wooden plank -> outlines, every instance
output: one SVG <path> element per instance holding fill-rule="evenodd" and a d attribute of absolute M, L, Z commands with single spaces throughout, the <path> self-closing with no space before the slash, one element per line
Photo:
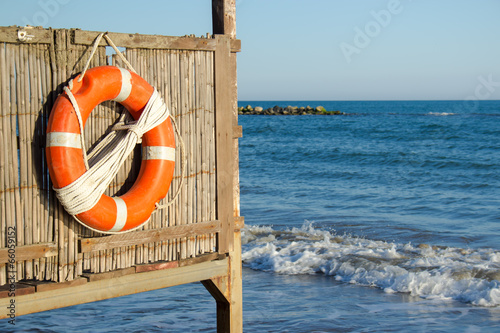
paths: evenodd
<path fill-rule="evenodd" d="M 226 253 L 232 250 L 232 242 L 234 230 L 234 226 L 232 222 L 233 216 L 233 166 L 234 162 L 233 153 L 233 139 L 232 100 L 231 74 L 230 67 L 226 66 L 230 62 L 229 41 L 229 37 L 225 35 L 217 35 L 216 39 L 218 43 L 214 58 L 215 64 L 215 125 L 216 146 L 217 194 L 217 219 L 221 221 L 222 225 L 222 231 L 219 235 L 219 253 Z"/>
<path fill-rule="evenodd" d="M 159 270 L 169 269 L 179 267 L 179 263 L 176 261 L 171 261 L 169 262 L 160 262 L 149 264 L 142 264 L 135 266 L 136 272 L 137 273 L 152 271 Z"/>
<path fill-rule="evenodd" d="M 174 226 L 158 230 L 147 230 L 107 236 L 104 237 L 88 238 L 81 239 L 80 244 L 81 252 L 87 252 L 103 250 L 133 245 L 139 245 L 148 243 L 175 239 L 189 235 L 198 235 L 217 232 L 221 231 L 221 223 L 218 221 L 211 221 L 192 224 Z"/>
<path fill-rule="evenodd" d="M 9 284 L 4 285 L 0 287 L 0 299 L 4 299 L 9 302 L 13 297 L 9 296 L 13 291 L 15 294 L 16 301 L 17 301 L 17 297 L 24 295 L 30 294 L 34 294 L 35 292 L 35 287 L 20 283 L 14 283 L 13 285 Z M 6 314 L 1 314 L 4 315 Z M 1 317 L 4 318 L 6 317 Z"/>
<path fill-rule="evenodd" d="M 229 262 L 228 259 L 206 262 L 194 265 L 175 268 L 168 270 L 162 270 L 126 275 L 114 278 L 90 282 L 70 288 L 64 288 L 20 296 L 16 296 L 16 316 L 80 304 L 91 302 L 158 289 L 189 283 L 216 278 L 227 274 Z M 0 299 L 0 307 L 5 309 L 9 304 L 10 300 L 8 298 Z M 0 319 L 4 319 L 8 316 L 7 311 L 2 311 L 0 314 Z"/>
<path fill-rule="evenodd" d="M 15 257 L 17 262 L 21 262 L 21 261 L 53 256 L 57 255 L 57 251 L 58 247 L 56 243 L 40 243 L 42 244 L 37 244 L 21 246 L 17 246 L 15 249 Z M 8 253 L 9 248 L 2 248 L 0 251 L 0 264 L 8 263 L 9 258 Z"/>
<path fill-rule="evenodd" d="M 88 279 L 89 282 L 111 279 L 127 275 L 134 274 L 136 273 L 135 267 L 128 267 L 130 268 L 120 269 L 121 270 L 112 271 L 101 273 L 94 274 L 90 273 L 83 273 L 82 276 Z"/>
<path fill-rule="evenodd" d="M 179 261 L 179 265 L 180 267 L 192 265 L 207 261 L 210 261 L 218 259 L 221 260 L 225 258 L 225 256 L 217 253 L 212 253 L 208 254 L 205 254 L 200 256 Z"/>
<path fill-rule="evenodd" d="M 200 37 L 202 38 L 182 36 L 184 37 L 155 35 L 135 34 L 119 33 L 109 32 L 108 35 L 115 44 L 120 47 L 132 48 L 155 49 L 188 50 L 195 50 L 214 51 L 216 47 L 216 41 L 213 39 Z M 102 32 L 94 31 L 73 30 L 75 44 L 93 45 L 95 38 Z M 241 41 L 237 40 L 233 40 L 231 43 L 231 52 L 240 52 L 241 48 Z M 102 39 L 99 45 L 104 46 L 108 45 L 104 38 Z"/>
<path fill-rule="evenodd" d="M 73 280 L 59 283 L 47 281 L 22 281 L 21 283 L 24 285 L 34 286 L 36 292 L 41 292 L 55 290 L 57 289 L 73 287 L 78 286 L 84 284 L 88 282 L 87 278 L 80 277 Z"/>
<path fill-rule="evenodd" d="M 51 29 L 35 28 L 28 29 L 21 27 L 13 26 L 8 27 L 0 27 L 0 42 L 17 43 L 43 43 L 50 44 L 53 38 L 53 33 Z M 32 38 L 22 42 L 18 38 L 18 31 L 26 31 L 27 34 L 33 36 Z"/>

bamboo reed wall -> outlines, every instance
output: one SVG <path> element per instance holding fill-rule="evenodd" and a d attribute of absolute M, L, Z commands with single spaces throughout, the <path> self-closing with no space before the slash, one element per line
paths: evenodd
<path fill-rule="evenodd" d="M 229 43 L 216 43 L 214 38 L 175 37 L 116 34 L 111 36 L 117 45 L 125 47 L 124 54 L 136 71 L 160 92 L 179 128 L 186 147 L 187 159 L 186 172 L 180 195 L 168 209 L 156 211 L 142 229 L 131 233 L 109 236 L 94 232 L 81 225 L 65 212 L 52 191 L 44 153 L 46 124 L 52 105 L 68 79 L 83 68 L 90 52 L 90 45 L 97 33 L 74 30 L 33 29 L 27 33 L 35 35 L 30 42 L 21 42 L 15 37 L 19 28 L 12 27 L 0 29 L 0 286 L 7 282 L 9 230 L 16 226 L 16 280 L 47 280 L 59 282 L 72 280 L 87 273 L 101 273 L 153 262 L 171 262 L 220 251 L 218 236 L 224 225 L 217 213 L 217 149 L 215 70 L 217 46 Z M 85 126 L 86 145 L 90 148 L 118 117 L 123 108 L 115 102 L 104 102 L 92 112 Z M 121 195 L 129 189 L 135 180 L 140 164 L 140 146 L 130 157 L 108 188 L 107 195 Z M 91 67 L 109 64 L 122 66 L 118 57 L 107 54 L 103 41 L 92 60 Z M 180 182 L 180 149 L 177 149 L 174 178 L 165 202 L 171 199 Z"/>

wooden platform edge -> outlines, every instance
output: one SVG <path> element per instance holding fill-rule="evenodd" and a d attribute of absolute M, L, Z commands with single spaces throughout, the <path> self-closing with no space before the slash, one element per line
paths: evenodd
<path fill-rule="evenodd" d="M 27 314 L 39 312 L 112 298 L 184 284 L 212 279 L 222 276 L 227 276 L 230 269 L 229 258 L 221 260 L 209 261 L 191 265 L 168 269 L 150 271 L 134 274 L 125 275 L 113 278 L 89 282 L 69 288 L 64 288 L 48 290 L 15 297 L 15 311 L 16 317 Z M 0 307 L 6 309 L 11 303 L 11 299 L 4 298 L 0 300 Z M 7 310 L 0 312 L 0 319 L 8 318 Z"/>

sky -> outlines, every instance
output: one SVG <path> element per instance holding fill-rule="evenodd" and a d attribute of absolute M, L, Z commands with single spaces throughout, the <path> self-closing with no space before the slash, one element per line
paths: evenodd
<path fill-rule="evenodd" d="M 238 100 L 471 100 L 500 99 L 500 0 L 236 0 L 237 38 L 242 41 L 242 50 L 238 55 Z M 31 25 L 58 28 L 79 28 L 85 30 L 182 36 L 192 34 L 199 36 L 211 31 L 211 0 L 141 0 L 100 1 L 92 0 L 0 0 L 0 26 Z"/>

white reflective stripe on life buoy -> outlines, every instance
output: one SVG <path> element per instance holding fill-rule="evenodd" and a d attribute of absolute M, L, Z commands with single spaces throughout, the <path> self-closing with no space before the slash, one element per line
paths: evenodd
<path fill-rule="evenodd" d="M 130 72 L 128 70 L 121 68 L 117 68 L 120 70 L 122 79 L 121 82 L 121 89 L 117 97 L 113 99 L 113 101 L 120 102 L 122 102 L 126 100 L 130 95 L 132 88 L 131 78 L 132 79 Z"/>
<path fill-rule="evenodd" d="M 163 146 L 147 146 L 143 148 L 142 153 L 142 160 L 162 160 L 175 161 L 175 148 Z"/>
<path fill-rule="evenodd" d="M 64 132 L 48 132 L 46 139 L 46 147 L 58 147 L 77 148 L 81 149 L 81 141 L 80 134 Z"/>
<path fill-rule="evenodd" d="M 112 198 L 115 202 L 117 210 L 116 219 L 116 221 L 112 229 L 108 230 L 111 232 L 117 232 L 121 231 L 124 227 L 126 223 L 127 219 L 127 206 L 124 200 L 118 197 L 112 197 Z"/>

